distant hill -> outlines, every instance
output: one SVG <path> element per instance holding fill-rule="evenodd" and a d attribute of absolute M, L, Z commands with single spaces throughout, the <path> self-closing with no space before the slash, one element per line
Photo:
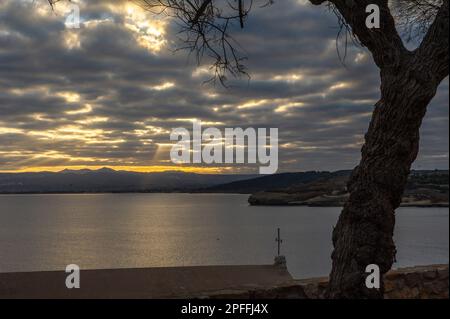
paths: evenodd
<path fill-rule="evenodd" d="M 0 173 L 0 193 L 6 194 L 11 193 L 86 193 L 119 192 L 187 192 L 218 185 L 246 179 L 254 178 L 256 175 L 208 175 L 178 172 L 146 173 L 141 173 L 122 171 L 117 171 L 106 168 L 98 170 L 65 170 L 57 173 L 51 172 L 27 173 Z"/>
<path fill-rule="evenodd" d="M 265 191 L 279 191 L 284 192 L 287 188 L 299 187 L 305 184 L 321 179 L 328 179 L 341 176 L 348 176 L 351 171 L 324 172 L 308 171 L 309 172 L 287 173 L 283 173 L 272 175 L 256 177 L 252 179 L 237 181 L 200 190 L 206 192 L 229 193 L 238 193 L 247 194 Z"/>
<path fill-rule="evenodd" d="M 294 184 L 284 189 L 274 189 L 269 185 L 261 186 L 265 190 L 255 192 L 250 196 L 249 201 L 250 205 L 283 206 L 281 205 L 294 206 L 342 206 L 349 196 L 346 185 L 349 177 L 350 172 L 346 171 L 332 173 L 328 176 L 324 175 L 303 184 Z M 403 197 L 402 206 L 439 207 L 448 207 L 449 203 L 449 170 L 436 170 L 434 171 L 415 171 L 411 172 Z"/>

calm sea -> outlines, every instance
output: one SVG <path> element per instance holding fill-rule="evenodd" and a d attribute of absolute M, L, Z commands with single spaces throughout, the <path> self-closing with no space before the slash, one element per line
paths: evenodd
<path fill-rule="evenodd" d="M 339 208 L 282 207 L 249 207 L 245 195 L 189 194 L 107 194 L 103 195 L 10 195 L 0 196 L 0 272 L 59 270 L 72 263 L 78 264 L 82 269 L 167 266 L 243 264 L 270 264 L 277 252 L 276 229 L 280 227 L 283 241 L 282 252 L 287 258 L 289 271 L 296 278 L 326 275 L 330 271 L 331 232 L 340 212 Z M 403 266 L 449 262 L 449 212 L 447 208 L 403 208 L 398 210 L 395 240 L 398 248 L 397 266 Z"/>

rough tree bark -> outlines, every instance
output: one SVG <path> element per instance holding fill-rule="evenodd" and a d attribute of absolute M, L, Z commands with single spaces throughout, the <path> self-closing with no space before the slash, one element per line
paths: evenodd
<path fill-rule="evenodd" d="M 419 130 L 428 105 L 434 96 L 440 83 L 449 74 L 448 53 L 449 17 L 448 12 L 448 0 L 443 5 L 419 48 L 411 53 L 405 48 L 395 27 L 395 23 L 389 10 L 388 1 L 362 0 L 358 1 L 340 0 L 332 1 L 361 43 L 368 48 L 380 70 L 381 80 L 381 97 L 375 108 L 362 151 L 362 159 L 351 175 L 348 185 L 350 197 L 341 214 L 333 233 L 334 250 L 332 256 L 333 263 L 328 294 L 329 298 L 382 298 L 384 294 L 383 282 L 380 289 L 368 289 L 365 284 L 366 277 L 365 268 L 371 264 L 379 265 L 381 274 L 386 273 L 391 267 L 395 259 L 396 250 L 393 240 L 393 234 L 395 222 L 395 210 L 399 207 L 412 164 L 417 157 L 419 146 Z M 380 29 L 368 29 L 365 24 L 366 15 L 365 8 L 370 3 L 377 3 L 381 10 L 382 25 Z M 314 4 L 322 4 L 323 0 L 310 0 Z"/>

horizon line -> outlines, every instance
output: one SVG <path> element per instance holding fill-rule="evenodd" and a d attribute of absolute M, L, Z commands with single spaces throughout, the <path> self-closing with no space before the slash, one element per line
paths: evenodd
<path fill-rule="evenodd" d="M 104 169 L 109 169 L 116 172 L 122 171 L 140 173 L 164 173 L 175 172 L 201 174 L 225 174 L 248 175 L 260 175 L 256 173 L 234 171 L 232 167 L 193 167 L 171 166 L 135 166 L 113 165 L 92 165 L 94 166 L 86 165 L 74 165 L 72 166 L 44 166 L 23 168 L 7 170 L 0 169 L 0 174 L 33 173 L 60 173 L 68 170 L 71 171 L 81 171 L 85 170 L 94 171 L 98 171 Z M 281 171 L 274 174 L 286 173 L 317 172 L 328 172 L 351 171 L 353 169 L 322 170 L 319 170 L 303 170 Z M 448 171 L 448 168 L 441 168 L 427 169 L 415 168 L 410 171 Z"/>
<path fill-rule="evenodd" d="M 95 171 L 103 169 L 110 169 L 116 171 L 123 171 L 141 173 L 175 172 L 194 173 L 200 174 L 223 173 L 228 172 L 233 168 L 227 167 L 193 167 L 171 166 L 137 166 L 115 165 L 66 165 L 64 166 L 46 166 L 30 167 L 7 170 L 0 169 L 0 173 L 38 173 L 49 172 L 58 173 L 66 170 L 79 171 L 86 170 Z"/>

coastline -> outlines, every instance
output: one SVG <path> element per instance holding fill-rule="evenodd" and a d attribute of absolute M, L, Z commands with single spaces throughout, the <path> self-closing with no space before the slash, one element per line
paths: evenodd
<path fill-rule="evenodd" d="M 349 198 L 349 194 L 345 193 L 334 195 L 320 194 L 308 195 L 308 193 L 293 193 L 273 192 L 259 192 L 250 196 L 248 200 L 249 204 L 253 206 L 283 206 L 288 207 L 292 206 L 321 207 L 343 207 Z M 408 196 L 404 196 L 400 207 L 438 208 L 445 208 L 449 207 L 448 197 L 442 198 L 429 196 L 424 198 L 420 194 L 414 195 L 409 194 Z"/>
<path fill-rule="evenodd" d="M 262 207 L 333 207 L 342 208 L 345 204 L 342 202 L 319 201 L 313 202 L 303 202 L 291 201 L 281 198 L 277 198 L 274 200 L 271 198 L 265 198 L 261 200 L 261 196 L 257 201 L 251 200 L 256 194 L 242 193 L 216 192 L 198 192 L 174 191 L 166 192 L 162 191 L 134 192 L 125 191 L 123 192 L 16 192 L 8 193 L 4 192 L 0 193 L 0 196 L 16 195 L 101 195 L 124 194 L 176 194 L 199 195 L 209 195 L 213 194 L 222 195 L 245 195 L 249 196 L 249 206 Z M 400 207 L 431 208 L 448 208 L 450 203 L 431 203 L 423 201 L 419 201 L 417 202 L 403 202 Z"/>
<path fill-rule="evenodd" d="M 242 193 L 216 192 L 196 192 L 176 191 L 166 192 L 162 191 L 134 192 L 128 192 L 122 192 L 18 192 L 8 193 L 4 192 L 0 193 L 0 196 L 6 196 L 11 195 L 15 196 L 26 195 L 101 195 L 124 194 L 176 194 L 199 195 L 209 195 L 213 194 L 220 195 L 245 195 L 249 196 L 249 206 L 260 207 L 331 207 L 342 208 L 345 204 L 341 202 L 318 201 L 314 202 L 301 202 L 285 200 L 278 198 L 274 200 L 270 198 L 261 200 L 261 197 L 256 201 L 252 200 L 252 197 L 256 194 Z M 399 207 L 430 208 L 448 208 L 450 203 L 431 203 L 423 201 L 419 201 L 417 202 L 403 202 Z"/>

